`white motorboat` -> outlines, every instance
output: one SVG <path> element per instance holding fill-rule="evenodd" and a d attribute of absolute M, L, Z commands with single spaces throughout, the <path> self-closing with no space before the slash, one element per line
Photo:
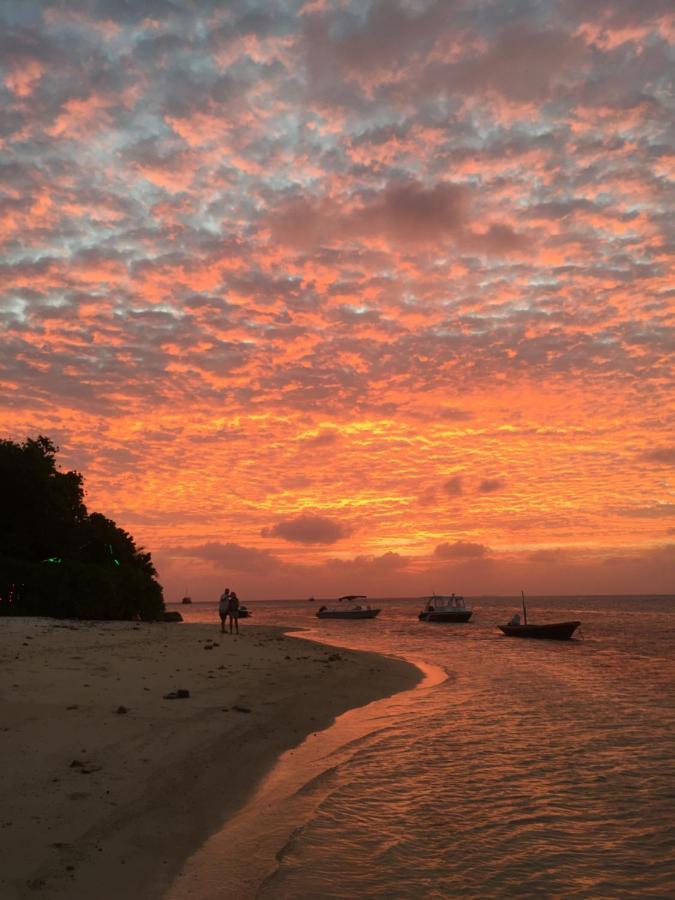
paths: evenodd
<path fill-rule="evenodd" d="M 435 622 L 467 622 L 471 618 L 473 611 L 471 607 L 467 606 L 463 596 L 453 594 L 449 595 L 433 595 L 421 598 L 424 604 L 423 608 L 418 617 L 420 621 Z"/>
<path fill-rule="evenodd" d="M 324 619 L 371 619 L 376 617 L 380 613 L 380 608 L 372 608 L 364 603 L 368 598 L 363 595 L 345 595 L 338 599 L 338 606 L 321 606 L 316 613 L 316 617 Z"/>

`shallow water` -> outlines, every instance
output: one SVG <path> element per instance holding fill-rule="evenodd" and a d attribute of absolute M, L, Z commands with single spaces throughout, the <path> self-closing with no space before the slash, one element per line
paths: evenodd
<path fill-rule="evenodd" d="M 669 897 L 675 892 L 675 597 L 529 598 L 531 621 L 581 619 L 583 639 L 570 642 L 532 641 L 505 638 L 495 627 L 517 609 L 516 598 L 475 598 L 473 621 L 458 626 L 417 622 L 417 601 L 383 600 L 378 620 L 349 622 L 315 620 L 315 603 L 252 603 L 253 623 L 303 625 L 327 642 L 400 656 L 444 669 L 449 677 L 342 717 L 332 728 L 285 756 L 247 808 L 193 859 L 171 897 L 290 899 L 294 898 L 603 897 Z M 217 620 L 212 604 L 180 608 L 188 620 Z"/>

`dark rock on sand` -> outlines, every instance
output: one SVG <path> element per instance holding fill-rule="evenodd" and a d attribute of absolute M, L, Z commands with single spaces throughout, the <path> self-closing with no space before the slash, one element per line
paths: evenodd
<path fill-rule="evenodd" d="M 190 693 L 189 690 L 183 689 L 179 689 L 166 694 L 162 697 L 165 699 L 186 699 L 190 697 Z"/>
<path fill-rule="evenodd" d="M 163 622 L 183 622 L 183 617 L 179 612 L 175 611 L 168 612 L 164 612 L 163 617 Z"/>
<path fill-rule="evenodd" d="M 90 763 L 86 763 L 80 760 L 76 759 L 69 764 L 70 769 L 71 768 L 77 769 L 81 774 L 91 774 L 101 770 L 101 766 L 94 765 Z"/>

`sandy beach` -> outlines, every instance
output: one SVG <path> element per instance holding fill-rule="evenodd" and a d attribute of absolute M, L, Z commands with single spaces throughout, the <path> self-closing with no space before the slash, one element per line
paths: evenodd
<path fill-rule="evenodd" d="M 159 898 L 187 857 L 243 803 L 259 779 L 283 751 L 298 744 L 306 734 L 325 728 L 341 712 L 413 686 L 420 678 L 418 670 L 404 662 L 376 655 L 336 649 L 284 634 L 278 629 L 243 624 L 241 636 L 222 635 L 217 625 L 60 621 L 42 618 L 1 619 L 0 743 L 3 763 L 0 784 L 0 837 L 3 849 L 0 895 L 5 898 Z M 179 691 L 189 691 L 189 698 L 168 698 Z"/>

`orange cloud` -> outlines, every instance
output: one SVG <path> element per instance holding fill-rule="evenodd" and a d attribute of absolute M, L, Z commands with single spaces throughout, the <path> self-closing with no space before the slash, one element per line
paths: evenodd
<path fill-rule="evenodd" d="M 146 18 L 128 4 L 107 4 L 105 14 L 68 12 L 47 0 L 42 15 L 20 26 L 0 11 L 8 50 L 3 71 L 0 332 L 0 409 L 6 438 L 47 433 L 63 447 L 63 462 L 85 472 L 91 506 L 112 516 L 157 554 L 169 590 L 183 591 L 185 569 L 197 571 L 204 591 L 215 590 L 229 571 L 256 597 L 362 590 L 378 594 L 426 592 L 429 580 L 463 590 L 568 590 L 661 589 L 671 552 L 664 541 L 674 525 L 672 467 L 673 367 L 672 224 L 666 200 L 673 161 L 670 117 L 663 100 L 673 35 L 671 14 L 638 15 L 626 4 L 542 6 L 535 24 L 493 5 L 309 2 L 298 15 L 251 0 L 249 14 L 170 5 Z"/>

